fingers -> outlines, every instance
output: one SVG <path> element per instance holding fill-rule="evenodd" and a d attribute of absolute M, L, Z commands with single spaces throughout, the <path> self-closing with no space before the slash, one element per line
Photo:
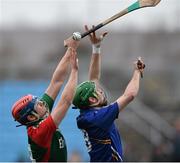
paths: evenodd
<path fill-rule="evenodd" d="M 137 64 L 139 68 L 140 69 L 144 69 L 145 67 L 145 65 L 141 58 L 142 57 L 138 57 L 138 61 Z"/>
<path fill-rule="evenodd" d="M 100 41 L 102 41 L 107 34 L 108 34 L 108 32 L 104 32 L 104 33 L 100 35 Z"/>
<path fill-rule="evenodd" d="M 85 27 L 86 32 L 89 31 L 88 26 L 87 25 L 83 26 Z"/>
<path fill-rule="evenodd" d="M 90 31 L 89 30 L 88 26 L 86 24 L 85 27 L 86 32 Z M 92 35 L 90 33 L 88 36 L 90 39 L 91 41 L 92 39 Z"/>
<path fill-rule="evenodd" d="M 75 40 L 71 37 L 73 36 L 69 37 L 68 39 L 64 40 L 64 46 L 66 47 L 70 47 L 76 49 L 77 49 L 80 43 L 80 41 Z"/>
<path fill-rule="evenodd" d="M 143 78 L 143 73 L 145 66 L 144 62 L 142 61 L 141 57 L 138 57 L 137 61 L 135 63 L 134 61 L 135 67 L 135 69 L 139 70 L 140 74 L 141 74 L 141 78 Z"/>
<path fill-rule="evenodd" d="M 96 32 L 94 30 L 93 35 L 93 37 L 96 38 Z M 93 28 L 96 26 L 92 25 L 92 29 Z"/>
<path fill-rule="evenodd" d="M 137 66 L 139 70 L 143 70 L 145 67 L 145 65 L 142 60 L 141 57 L 138 57 Z"/>
<path fill-rule="evenodd" d="M 105 32 L 101 35 L 103 35 L 104 38 L 108 33 L 109 32 Z"/>
<path fill-rule="evenodd" d="M 94 44 L 101 42 L 108 33 L 109 32 L 106 32 L 102 33 L 98 38 L 95 31 L 93 32 L 92 33 L 88 35 L 90 39 L 90 41 Z M 85 26 L 85 31 L 88 32 L 89 30 L 88 26 L 86 24 Z M 94 24 L 92 27 L 93 28 L 95 28 Z"/>
<path fill-rule="evenodd" d="M 141 66 L 144 70 L 145 66 L 145 65 L 142 59 L 140 58 L 142 57 L 138 57 L 138 64 L 141 65 Z"/>

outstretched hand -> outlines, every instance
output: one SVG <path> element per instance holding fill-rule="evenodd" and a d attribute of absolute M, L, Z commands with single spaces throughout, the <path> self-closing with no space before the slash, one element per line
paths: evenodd
<path fill-rule="evenodd" d="M 98 37 L 96 36 L 96 32 L 92 32 L 92 33 L 88 35 L 90 40 L 92 44 L 100 44 L 100 43 L 108 33 L 109 32 L 105 32 L 103 33 Z M 86 32 L 90 30 L 89 29 L 87 25 L 85 25 L 85 28 Z M 92 26 L 93 28 L 95 27 L 93 26 Z"/>
<path fill-rule="evenodd" d="M 71 37 L 73 36 L 69 37 L 68 39 L 64 40 L 64 46 L 66 47 L 70 47 L 74 49 L 77 49 L 79 45 L 79 43 L 80 41 L 75 40 Z"/>
<path fill-rule="evenodd" d="M 141 77 L 143 77 L 143 72 L 145 68 L 145 65 L 141 58 L 142 57 L 138 57 L 138 60 L 134 62 L 135 68 L 135 69 L 139 70 L 140 74 L 141 72 Z"/>

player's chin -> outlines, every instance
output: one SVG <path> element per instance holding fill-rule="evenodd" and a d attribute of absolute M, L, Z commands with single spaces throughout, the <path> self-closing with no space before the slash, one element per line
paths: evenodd
<path fill-rule="evenodd" d="M 108 104 L 108 102 L 106 98 L 105 100 L 102 100 L 104 101 L 100 103 L 100 107 L 107 106 Z"/>
<path fill-rule="evenodd" d="M 50 115 L 50 113 L 46 111 L 44 115 L 43 114 L 42 118 L 45 119 Z"/>
<path fill-rule="evenodd" d="M 103 102 L 104 106 L 108 105 L 108 103 L 107 99 Z"/>

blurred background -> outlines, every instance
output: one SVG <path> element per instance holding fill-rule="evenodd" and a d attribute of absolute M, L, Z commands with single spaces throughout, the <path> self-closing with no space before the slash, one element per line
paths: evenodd
<path fill-rule="evenodd" d="M 158 7 L 142 9 L 131 13 L 102 28 L 99 32 L 108 31 L 109 33 L 102 43 L 102 67 L 101 82 L 107 91 L 111 102 L 117 99 L 123 92 L 131 77 L 133 70 L 133 61 L 140 55 L 146 63 L 146 67 L 138 96 L 120 115 L 116 123 L 120 131 L 123 142 L 124 156 L 124 161 L 180 161 L 180 71 L 180 0 L 162 0 Z M 47 88 L 53 72 L 58 62 L 66 50 L 63 45 L 63 41 L 76 31 L 83 32 L 85 23 L 90 26 L 98 24 L 131 4 L 134 0 L 0 0 L 0 116 L 0 161 L 6 162 L 23 161 L 29 161 L 27 146 L 27 139 L 25 127 L 15 128 L 16 124 L 11 115 L 11 106 L 17 99 L 24 95 L 29 93 L 41 96 Z M 69 109 L 68 113 L 60 126 L 67 142 L 69 161 L 90 161 L 88 156 L 82 134 L 77 128 L 75 118 L 79 113 L 75 110 Z M 79 76 L 79 83 L 87 79 L 88 69 L 91 53 L 91 45 L 88 39 L 84 37 L 78 50 L 80 71 Z"/>

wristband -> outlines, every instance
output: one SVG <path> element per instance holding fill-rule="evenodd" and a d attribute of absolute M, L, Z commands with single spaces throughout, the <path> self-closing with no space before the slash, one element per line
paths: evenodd
<path fill-rule="evenodd" d="M 92 53 L 95 54 L 100 54 L 101 50 L 100 44 L 92 44 Z"/>

